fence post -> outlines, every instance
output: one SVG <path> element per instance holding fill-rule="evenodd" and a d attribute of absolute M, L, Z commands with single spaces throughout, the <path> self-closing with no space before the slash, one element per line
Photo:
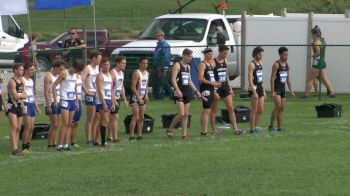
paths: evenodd
<path fill-rule="evenodd" d="M 283 8 L 281 12 L 281 16 L 284 17 L 286 17 L 287 13 L 287 8 Z"/>
<path fill-rule="evenodd" d="M 306 75 L 305 84 L 306 84 L 308 76 L 309 70 L 310 72 L 311 67 L 310 67 L 312 63 L 312 49 L 311 45 L 312 39 L 311 30 L 313 27 L 313 12 L 309 12 L 308 15 L 308 20 L 307 37 L 307 51 L 306 68 Z"/>
<path fill-rule="evenodd" d="M 240 59 L 241 67 L 241 88 L 245 88 L 246 86 L 245 82 L 246 74 L 245 67 L 246 61 L 245 57 L 246 51 L 246 18 L 247 12 L 245 11 L 243 11 L 241 15 L 241 47 L 241 52 L 240 56 L 241 60 Z"/>
<path fill-rule="evenodd" d="M 86 46 L 86 47 L 82 49 L 83 51 L 82 50 L 83 56 L 83 61 L 81 61 L 85 64 L 83 65 L 87 65 L 87 46 L 88 48 L 87 43 L 88 42 L 87 37 L 86 27 L 84 24 L 83 29 L 83 35 Z"/>
<path fill-rule="evenodd" d="M 350 18 L 350 9 L 346 9 L 345 12 L 345 18 Z"/>

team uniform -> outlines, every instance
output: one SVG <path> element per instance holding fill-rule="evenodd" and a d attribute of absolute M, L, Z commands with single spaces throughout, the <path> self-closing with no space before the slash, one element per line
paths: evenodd
<path fill-rule="evenodd" d="M 68 70 L 66 70 L 67 78 L 61 82 L 61 93 L 60 106 L 62 111 L 62 109 L 70 111 L 75 111 L 76 109 L 76 90 L 75 90 L 77 79 L 77 75 L 76 73 L 72 74 L 69 74 Z"/>
<path fill-rule="evenodd" d="M 118 102 L 118 106 L 120 103 L 121 93 L 123 89 L 124 76 L 124 72 L 122 71 L 121 71 L 118 73 L 114 68 L 113 70 L 115 73 L 116 77 L 114 83 L 115 81 L 115 88 L 116 86 L 115 95 L 116 101 Z M 111 114 L 117 114 L 119 110 L 119 106 L 114 109 L 116 110 L 115 111 L 111 111 Z"/>
<path fill-rule="evenodd" d="M 24 105 L 26 109 L 27 115 L 27 116 L 31 117 L 35 117 L 36 116 L 35 111 L 35 103 L 34 87 L 34 83 L 32 79 L 31 78 L 27 79 L 23 77 L 24 84 L 24 88 L 27 95 L 27 97 L 24 101 Z"/>
<path fill-rule="evenodd" d="M 149 74 L 146 70 L 144 76 L 139 69 L 135 71 L 137 71 L 139 75 L 139 79 L 136 85 L 136 89 L 139 94 L 143 100 L 146 95 L 146 93 L 148 85 L 149 78 Z M 145 106 L 138 103 L 137 97 L 136 95 L 132 95 L 130 99 L 130 105 L 133 105 L 138 104 L 140 106 Z"/>
<path fill-rule="evenodd" d="M 54 82 L 57 80 L 58 76 L 55 76 L 51 74 L 53 73 L 49 73 L 52 79 L 50 86 L 49 94 L 50 104 L 51 110 L 53 115 L 57 115 L 61 114 L 61 108 L 59 107 L 56 108 L 53 103 L 54 99 L 53 101 L 53 95 L 51 90 Z M 56 87 L 56 99 L 59 103 L 60 99 L 60 93 L 61 93 L 60 89 L 60 85 L 59 83 Z M 48 110 L 47 112 L 47 107 L 49 106 L 45 106 L 45 114 L 48 115 L 49 115 Z"/>
<path fill-rule="evenodd" d="M 95 92 L 96 94 L 96 78 L 99 73 L 99 66 L 97 66 L 93 69 L 91 65 L 87 65 L 88 69 L 89 67 L 90 72 L 86 80 L 88 87 L 88 91 L 91 92 Z M 92 96 L 85 94 L 85 105 L 89 105 L 96 106 L 96 96 Z"/>
<path fill-rule="evenodd" d="M 275 61 L 279 64 L 279 67 L 276 73 L 276 77 L 274 81 L 274 93 L 277 95 L 281 96 L 281 98 L 285 98 L 286 96 L 285 85 L 288 80 L 288 75 L 289 67 L 287 63 L 286 64 L 285 66 L 282 66 L 279 61 Z"/>
<path fill-rule="evenodd" d="M 253 60 L 252 62 L 255 67 L 253 73 L 253 79 L 254 89 L 249 89 L 249 96 L 252 96 L 253 92 L 251 91 L 254 90 L 257 92 L 259 98 L 264 96 L 264 90 L 262 85 L 263 83 L 263 73 L 262 66 L 261 64 L 257 65 Z"/>
<path fill-rule="evenodd" d="M 23 104 L 22 100 L 18 99 L 15 105 L 11 98 L 9 91 L 8 93 L 8 97 L 7 110 L 8 108 L 7 115 L 8 113 L 12 113 L 14 114 L 18 117 L 22 117 L 23 115 Z M 12 76 L 12 80 L 14 80 L 16 84 L 16 88 L 15 86 L 16 92 L 18 94 L 23 93 L 24 89 L 24 84 L 21 78 L 20 81 L 22 82 L 18 83 Z"/>
<path fill-rule="evenodd" d="M 76 94 L 78 101 L 79 109 L 75 111 L 73 118 L 73 122 L 79 122 L 81 118 L 82 112 L 82 81 L 81 76 L 77 74 L 76 86 L 76 90 L 77 94 Z"/>
<path fill-rule="evenodd" d="M 190 79 L 190 67 L 188 66 L 187 68 L 185 67 L 179 62 L 180 66 L 180 70 L 177 75 L 176 80 L 177 81 L 177 85 L 182 94 L 182 97 L 178 97 L 174 96 L 175 104 L 176 102 L 177 101 L 182 102 L 185 104 L 186 104 L 190 103 L 191 97 L 191 90 L 189 85 Z"/>
<path fill-rule="evenodd" d="M 220 97 L 226 97 L 230 95 L 230 87 L 227 80 L 227 64 L 225 60 L 221 63 L 218 62 L 216 58 L 214 58 L 215 63 L 216 65 L 214 69 L 215 79 L 215 80 L 221 82 L 221 86 L 217 89 L 217 93 L 218 93 Z"/>
<path fill-rule="evenodd" d="M 207 84 L 202 84 L 201 82 L 200 87 L 200 91 L 202 95 L 202 97 L 206 97 L 206 101 L 202 100 L 202 104 L 204 109 L 210 109 L 213 102 L 214 94 L 214 86 Z M 215 78 L 214 69 L 213 69 L 211 64 L 209 65 L 208 65 L 203 61 L 206 67 L 204 71 L 204 78 L 209 81 L 214 82 L 215 82 Z"/>
<path fill-rule="evenodd" d="M 313 68 L 321 70 L 325 68 L 326 68 L 325 55 L 326 45 L 325 47 L 325 42 L 322 38 L 320 41 L 321 41 L 322 45 L 320 45 L 320 56 L 316 57 L 313 58 L 312 67 Z M 314 52 L 315 54 L 315 51 Z"/>
<path fill-rule="evenodd" d="M 111 94 L 112 96 L 112 83 L 113 83 L 111 75 L 108 72 L 108 76 L 105 76 L 105 74 L 102 74 L 104 79 L 103 82 L 103 96 L 105 101 L 108 108 L 108 111 L 110 111 L 112 107 Z M 100 99 L 97 100 L 96 110 L 99 111 L 103 109 L 102 103 Z"/>

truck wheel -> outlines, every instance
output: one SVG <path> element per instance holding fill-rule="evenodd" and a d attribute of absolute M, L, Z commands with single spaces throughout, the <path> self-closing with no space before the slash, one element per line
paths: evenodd
<path fill-rule="evenodd" d="M 43 56 L 37 56 L 38 65 L 37 66 L 37 70 L 40 71 L 49 71 L 51 67 L 50 61 L 45 57 Z"/>

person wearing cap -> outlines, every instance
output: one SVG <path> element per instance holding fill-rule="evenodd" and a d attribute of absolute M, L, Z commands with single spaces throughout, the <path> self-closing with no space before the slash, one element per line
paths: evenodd
<path fill-rule="evenodd" d="M 170 60 L 171 56 L 170 51 L 170 46 L 166 40 L 165 39 L 165 35 L 163 30 L 158 30 L 155 35 L 157 42 L 158 40 L 157 45 L 154 52 L 153 65 L 154 70 L 152 78 L 152 91 L 154 99 L 162 99 L 164 95 L 166 95 L 170 96 L 172 92 L 172 90 L 167 78 L 166 79 L 166 74 L 169 68 L 170 64 Z"/>
<path fill-rule="evenodd" d="M 69 36 L 70 38 L 64 41 L 63 48 L 67 48 L 70 49 L 65 55 L 68 60 L 69 61 L 73 62 L 74 60 L 82 58 L 82 51 L 77 49 L 85 48 L 86 46 L 86 44 L 85 44 L 78 38 L 76 29 L 74 28 L 70 28 L 68 31 Z"/>
<path fill-rule="evenodd" d="M 214 93 L 214 89 L 220 88 L 221 84 L 221 83 L 216 81 L 214 73 L 215 63 L 213 60 L 213 52 L 211 48 L 207 48 L 203 50 L 204 57 L 203 61 L 199 64 L 198 72 L 198 76 L 200 83 L 200 90 L 202 97 L 206 97 L 206 101 L 202 100 L 202 103 L 203 109 L 201 113 L 200 123 L 201 125 L 201 135 L 208 135 L 207 128 L 210 114 L 213 101 Z M 218 135 L 221 133 L 215 129 L 213 129 L 213 135 Z M 213 122 L 210 123 L 213 125 Z"/>
<path fill-rule="evenodd" d="M 210 120 L 212 125 L 212 129 L 216 131 L 216 126 L 215 121 L 216 115 L 218 108 L 218 104 L 221 98 L 223 98 L 226 108 L 228 112 L 228 115 L 231 127 L 232 127 L 234 136 L 235 135 L 240 135 L 245 133 L 245 132 L 239 129 L 236 122 L 236 118 L 234 110 L 234 106 L 233 101 L 234 93 L 231 87 L 228 82 L 229 80 L 227 66 L 227 57 L 229 49 L 226 45 L 220 45 L 218 50 L 219 52 L 218 56 L 214 59 L 215 66 L 214 70 L 215 80 L 222 85 L 215 91 L 214 92 L 214 98 L 211 110 L 210 116 Z"/>

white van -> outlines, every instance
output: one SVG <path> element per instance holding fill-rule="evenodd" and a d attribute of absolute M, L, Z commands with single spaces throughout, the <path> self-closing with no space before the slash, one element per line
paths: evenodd
<path fill-rule="evenodd" d="M 10 65 L 14 63 L 14 58 L 18 49 L 23 47 L 28 41 L 28 37 L 23 31 L 12 16 L 8 15 L 0 15 L 1 18 L 0 23 L 0 64 L 1 66 L 6 65 Z"/>

